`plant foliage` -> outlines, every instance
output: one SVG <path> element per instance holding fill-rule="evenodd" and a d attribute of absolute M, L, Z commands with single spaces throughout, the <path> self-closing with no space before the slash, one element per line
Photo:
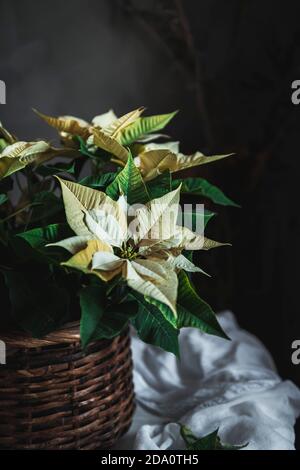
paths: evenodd
<path fill-rule="evenodd" d="M 5 307 L 1 309 L 0 327 L 7 323 L 40 338 L 70 320 L 80 320 L 81 341 L 84 347 L 97 339 L 114 337 L 131 323 L 142 340 L 180 356 L 178 337 L 182 328 L 196 327 L 205 333 L 227 338 L 212 309 L 199 295 L 192 283 L 191 273 L 207 274 L 192 262 L 192 253 L 196 250 L 209 250 L 226 244 L 210 240 L 197 230 L 200 225 L 204 229 L 215 213 L 206 209 L 201 212 L 189 209 L 183 213 L 190 221 L 189 227 L 180 219 L 180 195 L 186 193 L 223 205 L 233 206 L 237 205 L 218 188 L 202 178 L 178 178 L 177 171 L 223 159 L 229 155 L 206 156 L 197 151 L 188 156 L 179 151 L 179 142 L 166 141 L 166 135 L 161 133 L 178 112 L 144 117 L 144 108 L 139 108 L 119 117 L 111 110 L 88 121 L 72 116 L 53 117 L 37 112 L 38 116 L 58 132 L 62 147 L 54 147 L 44 140 L 22 142 L 0 124 L 0 291 Z M 207 436 L 208 445 L 221 445 L 216 436 Z M 17 200 L 11 198 L 11 190 L 18 185 Z M 190 445 L 201 446 L 199 442 L 189 439 Z M 183 435 L 187 440 L 188 431 L 182 430 Z"/>

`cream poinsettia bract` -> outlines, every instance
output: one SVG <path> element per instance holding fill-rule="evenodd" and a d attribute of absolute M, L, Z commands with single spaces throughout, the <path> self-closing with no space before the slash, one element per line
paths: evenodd
<path fill-rule="evenodd" d="M 177 285 L 178 287 L 177 271 L 181 269 L 188 271 L 202 271 L 181 254 L 184 249 L 194 250 L 207 249 L 223 245 L 197 234 L 186 228 L 177 225 L 177 218 L 179 207 L 180 188 L 170 192 L 162 197 L 154 199 L 144 206 L 139 206 L 133 210 L 127 203 L 123 195 L 116 202 L 102 192 L 68 181 L 59 179 L 61 185 L 67 220 L 69 225 L 77 235 L 53 244 L 62 247 L 74 255 L 63 265 L 78 269 L 86 273 L 97 275 L 104 281 L 109 281 L 119 275 L 127 281 L 128 286 L 142 294 L 153 298 L 169 306 L 176 316 Z"/>
<path fill-rule="evenodd" d="M 34 164 L 38 165 L 46 162 L 57 156 L 65 156 L 74 157 L 74 150 L 65 148 L 61 149 L 51 147 L 51 145 L 44 141 L 35 141 L 31 142 L 21 141 L 17 141 L 5 147 L 0 154 L 0 180 L 26 167 L 27 165 Z"/>
<path fill-rule="evenodd" d="M 128 145 L 137 143 L 136 147 L 131 151 L 135 158 L 135 164 L 140 170 L 144 180 L 150 181 L 168 170 L 172 173 L 220 160 L 233 154 L 207 156 L 198 151 L 190 155 L 183 154 L 179 149 L 179 142 L 154 143 L 150 142 L 166 135 L 151 133 L 164 127 L 174 116 L 177 112 L 162 115 L 140 118 L 145 108 L 138 108 L 118 118 L 112 110 L 93 118 L 91 123 L 72 116 L 51 117 L 37 112 L 38 115 L 50 125 L 58 130 L 63 141 L 69 145 L 74 145 L 73 138 L 75 134 L 85 140 L 88 149 L 92 153 L 99 148 L 103 149 L 113 156 L 112 161 L 122 166 L 126 164 L 128 157 Z M 149 124 L 141 125 L 142 121 Z"/>
<path fill-rule="evenodd" d="M 72 145 L 73 136 L 79 136 L 87 142 L 89 148 L 93 148 L 93 146 L 99 147 L 111 153 L 118 158 L 120 162 L 126 162 L 128 153 L 128 150 L 122 145 L 121 138 L 122 131 L 137 120 L 143 112 L 145 108 L 138 108 L 118 118 L 112 110 L 100 115 L 94 117 L 90 123 L 80 118 L 73 116 L 64 116 L 54 117 L 43 114 L 35 110 L 36 113 L 48 124 L 58 130 L 61 138 L 65 144 Z"/>
<path fill-rule="evenodd" d="M 159 144 L 153 143 L 147 144 L 143 147 L 142 152 L 137 155 L 134 160 L 136 165 L 140 170 L 144 180 L 147 181 L 152 180 L 164 172 L 169 171 L 172 173 L 194 167 L 209 163 L 231 156 L 232 154 L 206 156 L 198 151 L 190 155 L 185 155 L 179 151 L 179 142 L 174 142 L 170 141 L 163 144 Z"/>
<path fill-rule="evenodd" d="M 65 147 L 62 149 L 52 147 L 48 142 L 42 140 L 38 141 L 20 141 L 6 130 L 2 126 L 0 121 L 0 180 L 24 168 L 28 165 L 33 164 L 38 165 L 44 163 L 57 156 L 64 156 L 73 157 L 77 155 L 74 150 Z"/>

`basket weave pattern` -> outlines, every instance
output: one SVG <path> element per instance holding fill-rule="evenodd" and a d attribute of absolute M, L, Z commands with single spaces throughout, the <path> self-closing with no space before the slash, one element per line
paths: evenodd
<path fill-rule="evenodd" d="M 78 324 L 70 324 L 68 327 L 51 334 L 42 340 L 38 340 L 19 335 L 6 336 L 2 339 L 6 342 L 8 351 L 7 364 L 0 367 L 0 449 L 109 449 L 129 427 L 134 409 L 134 398 L 132 376 L 132 365 L 129 332 L 110 340 L 104 340 L 93 343 L 85 351 L 81 350 Z"/>

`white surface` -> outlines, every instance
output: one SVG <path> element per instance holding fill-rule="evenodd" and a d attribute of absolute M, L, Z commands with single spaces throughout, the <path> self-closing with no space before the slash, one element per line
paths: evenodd
<path fill-rule="evenodd" d="M 300 412 L 300 391 L 291 381 L 282 381 L 277 374 L 271 357 L 259 340 L 239 328 L 231 312 L 224 312 L 219 317 L 221 325 L 233 341 L 229 341 L 203 334 L 197 329 L 183 329 L 180 335 L 181 361 L 177 361 L 174 356 L 159 349 L 145 344 L 133 336 L 132 345 L 135 368 L 134 377 L 138 406 L 131 429 L 118 444 L 118 449 L 141 449 L 146 450 L 181 449 L 185 448 L 179 433 L 178 421 L 190 427 L 197 436 L 203 436 L 218 428 L 222 441 L 234 444 L 241 444 L 249 442 L 248 449 L 294 449 L 294 423 Z"/>

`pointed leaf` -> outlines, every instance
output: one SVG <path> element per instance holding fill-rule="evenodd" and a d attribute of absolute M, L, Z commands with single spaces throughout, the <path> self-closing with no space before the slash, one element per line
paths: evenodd
<path fill-rule="evenodd" d="M 86 274 L 92 274 L 107 282 L 117 275 L 120 271 L 120 269 L 113 271 L 108 271 L 92 270 L 92 261 L 94 254 L 99 251 L 103 251 L 112 252 L 112 248 L 107 244 L 95 239 L 87 240 L 86 247 L 74 255 L 67 261 L 61 264 L 74 269 L 79 270 Z"/>
<path fill-rule="evenodd" d="M 108 204 L 106 206 L 113 205 L 113 201 L 108 199 L 105 193 L 63 179 L 57 178 L 61 185 L 67 220 L 73 231 L 78 235 L 90 235 L 90 232 L 85 222 L 86 211 L 99 208 L 103 205 Z"/>
<path fill-rule="evenodd" d="M 19 233 L 15 236 L 22 238 L 33 248 L 37 249 L 44 248 L 47 244 L 54 243 L 70 235 L 70 231 L 69 227 L 65 224 L 52 224 L 42 228 L 35 228 L 31 230 L 25 232 Z"/>
<path fill-rule="evenodd" d="M 69 228 L 66 224 L 53 224 L 42 228 L 36 228 L 16 235 L 12 240 L 12 246 L 20 258 L 28 259 L 35 259 L 39 262 L 41 262 L 59 265 L 65 258 L 65 254 L 55 251 L 46 247 L 48 244 L 52 244 L 61 239 L 70 236 L 71 232 Z"/>
<path fill-rule="evenodd" d="M 135 261 L 127 262 L 126 266 L 124 266 L 122 275 L 126 279 L 128 286 L 145 296 L 150 297 L 163 303 L 170 308 L 174 317 L 177 315 L 176 310 L 177 284 L 178 283 L 176 274 L 172 269 L 168 269 L 168 264 L 164 261 L 156 261 L 144 259 L 138 259 Z"/>
<path fill-rule="evenodd" d="M 0 154 L 9 144 L 4 140 L 6 139 L 0 138 Z"/>
<path fill-rule="evenodd" d="M 140 203 L 141 204 L 146 203 L 150 201 L 150 197 L 147 188 L 137 167 L 135 165 L 131 153 L 129 153 L 127 163 L 124 169 L 118 174 L 113 182 L 107 187 L 106 194 L 110 197 L 116 200 L 120 194 L 126 195 L 128 204 Z"/>
<path fill-rule="evenodd" d="M 46 141 L 28 142 L 19 141 L 6 147 L 0 155 L 0 179 L 8 176 L 24 168 L 28 165 L 33 164 L 39 165 L 51 159 L 56 156 L 64 156 L 73 157 L 78 153 L 72 149 L 64 148 L 66 149 L 58 149 L 51 147 Z"/>
<path fill-rule="evenodd" d="M 63 163 L 56 163 L 55 165 L 47 166 L 48 165 L 41 166 L 36 169 L 36 172 L 42 176 L 46 177 L 48 176 L 52 176 L 59 173 L 68 173 L 73 175 L 75 172 L 75 163 L 76 162 L 72 161 L 71 162 Z"/>
<path fill-rule="evenodd" d="M 178 217 L 180 194 L 180 186 L 177 189 L 168 193 L 161 197 L 151 200 L 147 206 L 136 210 L 136 220 L 138 221 L 139 231 L 135 236 L 135 240 L 145 242 L 146 237 L 150 237 L 153 241 L 155 238 L 162 240 L 172 237 L 173 233 L 176 229 L 176 222 Z"/>
<path fill-rule="evenodd" d="M 138 307 L 137 302 L 133 301 L 126 301 L 119 304 L 112 305 L 107 308 L 102 319 L 101 329 L 99 333 L 98 339 L 107 338 L 111 338 L 119 334 L 128 326 L 129 320 L 134 319 L 138 312 Z"/>
<path fill-rule="evenodd" d="M 180 433 L 187 447 L 187 450 L 197 451 L 206 450 L 239 450 L 246 447 L 249 444 L 240 445 L 234 446 L 236 445 L 223 444 L 220 439 L 218 435 L 218 429 L 207 435 L 201 438 L 196 437 L 188 427 L 181 425 L 180 428 Z"/>
<path fill-rule="evenodd" d="M 124 129 L 121 134 L 120 139 L 121 144 L 126 146 L 131 144 L 147 134 L 158 131 L 164 128 L 177 113 L 177 111 L 172 113 L 139 118 L 132 124 Z"/>
<path fill-rule="evenodd" d="M 175 270 L 183 270 L 189 272 L 200 272 L 205 275 L 210 276 L 206 273 L 200 268 L 193 264 L 194 263 L 182 254 L 179 255 L 175 256 L 170 255 L 167 261 L 170 266 Z"/>
<path fill-rule="evenodd" d="M 160 143 L 149 143 L 144 146 L 144 150 L 146 151 L 155 150 L 168 150 L 172 153 L 176 154 L 179 153 L 179 148 L 180 142 L 178 141 L 166 141 L 168 142 Z"/>
<path fill-rule="evenodd" d="M 126 162 L 128 155 L 128 150 L 123 146 L 115 139 L 106 134 L 101 130 L 97 128 L 93 128 L 94 143 L 97 147 L 101 148 L 106 151 L 119 158 L 121 161 Z"/>
<path fill-rule="evenodd" d="M 22 169 L 27 165 L 26 161 L 20 159 L 20 157 L 25 150 L 30 144 L 27 142 L 17 142 L 13 144 L 6 147 L 5 148 L 0 155 L 0 180 Z"/>
<path fill-rule="evenodd" d="M 124 302 L 118 305 L 113 305 L 107 308 L 106 303 L 107 298 L 106 295 L 105 286 L 101 285 L 90 285 L 80 291 L 81 316 L 80 329 L 81 341 L 84 348 L 92 341 L 103 339 L 110 339 L 120 334 L 128 324 L 129 320 L 137 314 L 137 307 L 136 302 Z"/>
<path fill-rule="evenodd" d="M 229 157 L 233 155 L 232 153 L 230 154 L 207 156 L 198 151 L 193 154 L 189 155 L 185 155 L 181 153 L 177 154 L 176 164 L 173 170 L 173 171 L 177 171 L 192 167 L 210 163 Z"/>
<path fill-rule="evenodd" d="M 8 131 L 3 127 L 1 121 L 0 124 L 0 134 L 1 142 L 3 139 L 4 143 L 0 144 L 0 149 L 2 150 L 8 145 L 10 145 L 16 142 L 17 138 Z"/>
<path fill-rule="evenodd" d="M 139 308 L 137 316 L 132 322 L 133 325 L 137 331 L 138 335 L 144 342 L 152 344 L 172 353 L 179 358 L 179 348 L 178 339 L 179 331 L 171 325 L 171 323 L 166 320 L 158 308 L 145 300 L 143 296 L 133 291 L 132 292 L 129 297 L 137 301 Z"/>
<path fill-rule="evenodd" d="M 161 197 L 168 193 L 172 191 L 172 182 L 171 175 L 169 171 L 166 171 L 154 179 L 150 181 L 148 181 L 146 185 L 149 193 L 150 197 L 151 200 L 156 198 Z M 173 188 L 175 189 L 180 185 L 177 185 L 177 186 Z"/>
<path fill-rule="evenodd" d="M 135 157 L 135 161 L 142 174 L 145 181 L 150 181 L 162 174 L 168 171 L 172 172 L 176 170 L 176 162 L 177 156 L 168 149 L 158 149 L 154 150 L 147 150 Z"/>
<path fill-rule="evenodd" d="M 228 337 L 221 327 L 211 307 L 199 297 L 192 285 L 188 277 L 184 271 L 179 271 L 178 278 L 179 283 L 178 288 L 177 309 L 178 315 L 177 322 L 177 326 L 179 329 L 185 327 L 192 327 L 197 328 L 206 333 L 222 337 L 222 338 L 229 339 Z"/>
<path fill-rule="evenodd" d="M 63 248 L 73 255 L 86 248 L 87 244 L 91 239 L 91 237 L 89 236 L 74 236 L 59 241 L 54 243 L 48 243 L 47 246 L 48 247 L 54 246 Z"/>
<path fill-rule="evenodd" d="M 104 132 L 114 138 L 117 138 L 119 133 L 125 130 L 128 126 L 136 121 L 145 109 L 141 107 L 122 116 L 113 121 L 109 126 L 105 127 Z"/>
<path fill-rule="evenodd" d="M 112 183 L 116 177 L 116 173 L 110 172 L 99 175 L 88 176 L 82 179 L 79 183 L 85 186 L 87 186 L 91 188 L 101 190 L 105 192 L 106 189 L 108 185 Z"/>
<path fill-rule="evenodd" d="M 224 246 L 230 246 L 230 243 L 224 243 L 213 240 L 203 236 L 203 234 L 199 234 L 192 231 L 187 227 L 177 225 L 172 238 L 164 242 L 165 248 L 170 248 L 174 247 L 175 242 L 177 248 L 181 248 L 187 250 L 208 250 Z"/>
<path fill-rule="evenodd" d="M 199 152 L 196 152 L 191 155 L 185 155 L 181 153 L 174 153 L 165 149 L 157 149 L 143 152 L 136 157 L 137 162 L 145 180 L 148 181 L 154 178 L 163 172 L 169 169 L 171 173 L 177 172 L 182 170 L 216 161 L 232 155 L 233 154 L 209 156 L 206 156 Z"/>
<path fill-rule="evenodd" d="M 81 320 L 80 323 L 80 334 L 82 346 L 85 348 L 92 340 L 96 339 L 98 326 L 101 324 L 101 319 L 103 315 L 105 307 L 106 299 L 105 295 L 105 291 L 103 287 L 99 285 L 90 285 L 80 291 Z"/>
<path fill-rule="evenodd" d="M 69 134 L 81 136 L 82 138 L 87 139 L 90 134 L 89 128 L 89 124 L 85 121 L 81 119 L 72 116 L 68 116 L 54 117 L 46 115 L 36 110 L 33 111 L 49 125 L 54 128 L 60 132 L 63 132 Z"/>
<path fill-rule="evenodd" d="M 182 192 L 189 194 L 200 195 L 209 199 L 215 203 L 226 206 L 241 207 L 230 199 L 217 187 L 213 185 L 206 180 L 202 178 L 193 178 L 179 179 L 173 180 L 172 185 L 174 189 L 182 182 Z"/>
<path fill-rule="evenodd" d="M 146 296 L 144 296 L 145 301 L 159 309 L 160 312 L 166 321 L 170 323 L 176 330 L 180 330 L 177 327 L 177 319 L 174 315 L 170 308 L 167 305 L 152 297 Z"/>

